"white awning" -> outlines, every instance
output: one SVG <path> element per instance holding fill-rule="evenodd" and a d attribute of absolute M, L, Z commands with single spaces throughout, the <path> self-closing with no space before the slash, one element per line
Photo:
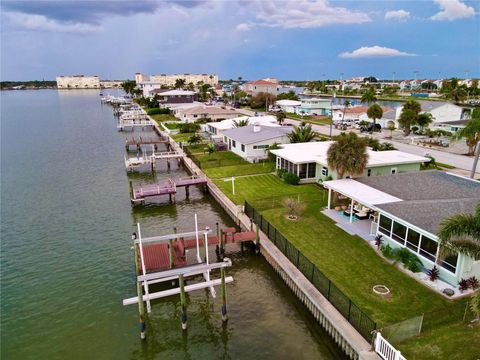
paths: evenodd
<path fill-rule="evenodd" d="M 350 198 L 364 205 L 375 205 L 396 202 L 403 201 L 403 200 L 364 184 L 352 179 L 343 179 L 337 180 L 327 181 L 323 183 L 324 186 Z"/>

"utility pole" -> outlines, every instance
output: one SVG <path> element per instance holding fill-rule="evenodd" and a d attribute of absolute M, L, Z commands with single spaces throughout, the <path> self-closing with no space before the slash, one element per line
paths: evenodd
<path fill-rule="evenodd" d="M 474 179 L 475 173 L 475 171 L 477 167 L 480 155 L 480 141 L 478 141 L 476 147 L 476 153 L 474 158 L 473 165 L 470 175 L 470 178 Z"/>

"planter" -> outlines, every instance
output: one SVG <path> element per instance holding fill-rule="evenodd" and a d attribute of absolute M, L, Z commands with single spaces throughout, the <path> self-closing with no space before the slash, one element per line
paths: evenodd
<path fill-rule="evenodd" d="M 390 290 L 384 285 L 374 285 L 372 289 L 374 293 L 375 293 L 382 296 L 386 296 L 390 294 Z"/>

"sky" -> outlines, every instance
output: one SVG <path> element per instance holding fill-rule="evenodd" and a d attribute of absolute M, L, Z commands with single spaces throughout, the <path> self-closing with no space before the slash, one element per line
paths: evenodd
<path fill-rule="evenodd" d="M 355 1 L 302 0 L 290 1 L 257 0 L 247 1 L 197 1 L 109 0 L 103 1 L 65 0 L 61 1 L 39 0 L 2 0 L 0 7 L 1 33 L 1 80 L 52 80 L 58 75 L 98 75 L 102 79 L 133 79 L 136 71 L 150 75 L 164 73 L 216 73 L 222 79 L 251 79 L 274 77 L 284 80 L 315 80 L 348 78 L 358 76 L 374 76 L 384 79 L 412 79 L 460 77 L 480 77 L 480 1 L 443 0 Z"/>

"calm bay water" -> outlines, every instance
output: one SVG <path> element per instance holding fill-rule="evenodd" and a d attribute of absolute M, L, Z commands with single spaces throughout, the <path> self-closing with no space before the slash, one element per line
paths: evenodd
<path fill-rule="evenodd" d="M 180 306 L 178 297 L 172 297 L 154 302 L 147 342 L 139 341 L 137 306 L 122 307 L 122 298 L 135 296 L 134 271 L 130 235 L 136 223 L 141 222 L 143 236 L 172 232 L 173 226 L 185 231 L 193 229 L 193 213 L 199 213 L 199 226 L 231 225 L 231 221 L 217 204 L 198 190 L 193 190 L 188 201 L 180 192 L 176 206 L 166 204 L 132 209 L 129 202 L 128 179 L 124 169 L 124 136 L 116 132 L 116 125 L 110 107 L 101 105 L 97 91 L 62 91 L 45 90 L 1 92 L 1 357 L 7 359 L 114 359 L 263 359 L 335 359 L 343 357 L 338 349 L 276 275 L 262 257 L 235 247 L 226 249 L 234 264 L 226 273 L 234 277 L 234 283 L 227 285 L 229 322 L 222 326 L 219 299 L 214 299 L 205 291 L 188 294 L 189 330 L 183 334 L 180 328 Z M 170 174 L 160 167 L 155 178 L 185 175 L 184 171 L 173 166 Z M 133 181 L 154 181 L 149 173 L 129 177 Z"/>

